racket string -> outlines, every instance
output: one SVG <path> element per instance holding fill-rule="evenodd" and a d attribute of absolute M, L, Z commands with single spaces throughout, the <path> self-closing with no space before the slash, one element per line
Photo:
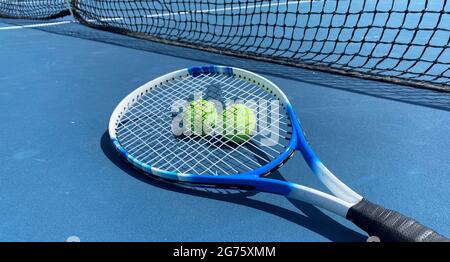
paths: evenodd
<path fill-rule="evenodd" d="M 159 126 L 152 126 L 150 130 L 154 130 L 158 132 L 147 132 L 147 130 L 143 130 L 143 132 L 152 135 L 153 133 L 153 137 L 146 137 L 151 139 L 145 139 L 150 140 L 155 142 L 155 146 L 151 146 L 147 143 L 144 143 L 148 149 L 135 157 L 145 163 L 147 163 L 153 159 L 141 159 L 141 156 L 145 154 L 151 157 L 151 153 L 158 152 L 158 150 L 153 150 L 156 148 L 164 148 L 167 143 L 156 138 L 169 137 L 173 134 L 169 130 L 166 126 Z M 176 153 L 172 150 L 167 151 L 173 156 L 178 159 L 178 162 L 172 164 L 171 165 L 172 161 L 166 161 L 166 164 L 170 164 L 169 168 L 175 169 L 179 169 L 183 166 L 186 165 L 185 158 L 181 156 L 180 151 L 188 155 L 187 150 L 182 150 L 178 147 Z M 148 113 L 143 111 L 140 109 L 136 109 L 136 106 L 134 111 L 131 112 L 134 118 L 139 114 L 143 115 L 147 115 Z M 137 143 L 135 147 L 128 149 L 131 154 L 136 155 L 137 153 L 134 149 L 140 149 L 142 145 Z M 160 155 L 162 154 L 156 154 L 155 156 L 159 161 L 169 158 L 170 154 Z M 141 108 L 146 108 L 150 107 L 150 105 L 144 104 Z M 151 165 L 155 165 L 160 162 L 155 162 Z M 146 100 L 141 100 L 141 103 L 146 102 Z M 166 133 L 160 133 L 162 132 L 166 131 Z M 172 145 L 173 148 L 173 143 L 169 143 Z M 170 122 L 171 118 L 170 120 L 166 122 Z M 136 142 L 135 140 L 131 142 Z M 168 142 L 173 142 L 172 140 Z M 160 167 L 163 168 L 163 166 Z"/>
<path fill-rule="evenodd" d="M 249 87 L 254 88 L 260 88 L 253 86 L 251 86 L 251 83 L 244 81 L 243 85 L 238 86 L 234 85 L 230 85 L 229 83 L 223 81 L 219 78 L 218 77 L 217 81 L 223 84 L 223 85 L 228 86 L 234 90 L 228 90 L 229 92 L 227 93 L 236 93 L 236 90 L 244 90 L 249 89 L 249 91 L 243 93 L 249 94 L 252 94 Z M 232 152 L 241 152 L 238 150 L 240 146 L 241 148 L 246 149 L 243 145 L 249 146 L 247 145 L 252 145 L 250 144 L 246 145 L 247 144 L 241 144 L 237 146 L 236 150 L 228 152 L 225 156 L 225 157 L 229 156 Z M 208 157 L 213 155 L 215 150 L 211 151 L 201 159 L 197 162 L 202 162 L 203 160 L 208 159 Z M 267 159 L 263 158 L 258 154 L 254 154 L 256 157 L 263 161 L 267 163 Z M 261 163 L 251 160 L 256 166 L 261 166 Z M 273 156 L 274 155 L 269 155 L 272 159 L 277 156 L 280 152 L 276 151 L 277 155 Z M 188 171 L 192 170 L 195 170 L 195 166 L 194 166 Z M 223 142 L 221 146 L 227 145 Z M 259 94 L 263 94 L 262 90 Z M 242 96 L 240 97 L 247 98 L 243 96 Z M 254 153 L 252 152 L 247 152 L 250 153 Z M 253 93 L 253 95 L 255 94 L 257 93 Z"/>
<path fill-rule="evenodd" d="M 179 159 L 183 163 L 177 163 L 173 165 L 170 166 L 172 167 L 179 167 L 178 165 L 182 166 L 186 165 L 186 161 L 185 163 L 184 158 L 178 157 L 180 154 L 179 147 L 176 154 L 172 152 L 172 156 L 173 155 Z M 155 156 L 158 157 L 160 161 L 168 157 L 168 155 L 165 155 L 165 157 L 163 157 L 160 155 Z M 164 146 L 164 143 L 159 140 L 155 140 L 159 145 L 160 146 Z M 156 128 L 154 129 L 157 130 L 167 130 L 169 129 L 162 127 L 164 126 L 160 126 L 160 129 Z M 148 151 L 153 149 L 155 147 L 149 147 L 149 149 L 145 152 L 143 154 L 148 152 Z M 150 161 L 148 159 L 143 159 L 142 161 L 146 162 Z M 132 148 L 130 149 L 129 149 L 132 154 L 133 152 L 133 148 Z M 184 153 L 187 155 L 189 154 L 184 149 Z M 198 147 L 198 148 L 202 148 L 203 145 L 199 146 Z M 162 134 L 157 134 L 158 136 L 162 136 Z M 233 169 L 234 172 L 237 172 L 237 170 Z M 221 170 L 221 171 L 226 172 L 225 170 Z M 142 112 L 140 113 L 144 114 L 146 113 Z M 200 154 L 202 154 L 202 152 L 197 153 Z M 158 163 L 152 163 L 154 165 Z M 144 109 L 146 106 L 147 105 L 144 105 Z M 172 134 L 168 134 L 166 135 L 170 135 Z M 139 155 L 137 158 L 139 159 Z M 139 145 L 138 143 L 137 148 Z M 227 165 L 230 167 L 232 166 Z M 192 151 L 195 152 L 197 151 Z M 169 163 L 171 162 L 166 162 Z"/>
<path fill-rule="evenodd" d="M 199 148 L 204 147 L 204 145 L 198 145 Z M 157 162 L 156 162 L 152 164 L 154 164 L 155 165 L 159 163 Z M 198 153 L 200 154 L 203 152 Z M 220 160 L 220 158 L 217 159 Z M 165 127 L 160 127 L 163 128 Z M 238 170 L 233 170 L 236 171 Z M 144 106 L 146 106 L 145 104 Z M 147 161 L 146 159 L 145 161 Z M 148 107 L 148 106 L 147 105 L 147 107 Z M 194 152 L 195 152 L 195 151 L 194 150 Z M 191 155 L 191 157 L 192 157 L 192 156 Z M 194 155 L 194 157 L 195 157 L 195 156 Z M 160 160 L 161 162 L 161 159 Z M 201 163 L 201 162 L 200 161 L 200 163 Z"/>
<path fill-rule="evenodd" d="M 202 157 L 196 160 L 195 164 L 190 166 L 189 170 L 183 170 L 184 172 L 188 172 L 197 170 L 197 166 L 209 159 L 209 162 L 212 163 L 212 167 L 218 167 L 222 164 L 229 166 L 233 172 L 231 173 L 236 173 L 239 171 L 230 166 L 229 161 L 233 161 L 249 170 L 251 170 L 253 166 L 258 166 L 261 164 L 252 159 L 246 162 L 252 162 L 252 166 L 246 165 L 245 161 L 239 161 L 239 157 L 241 158 L 246 156 L 238 150 L 230 150 L 227 152 L 221 148 L 228 145 L 222 143 L 220 146 L 217 146 L 204 154 L 201 151 L 198 155 Z M 246 82 L 240 81 L 236 79 L 232 79 L 231 83 L 224 82 L 219 80 L 221 76 L 217 76 L 219 77 L 214 79 L 212 78 L 210 79 L 211 81 L 218 82 L 224 85 L 228 85 L 232 87 L 245 88 Z M 205 137 L 201 139 L 203 142 L 205 139 L 207 143 L 212 144 L 217 144 L 218 140 L 213 137 Z M 211 161 L 209 157 L 214 157 L 217 161 Z M 200 87 L 205 83 L 198 82 L 198 86 Z M 207 78 L 203 78 L 201 82 L 205 82 L 205 79 L 208 80 Z M 242 83 L 239 85 L 233 84 L 240 82 Z M 230 155 L 235 152 L 235 156 Z M 228 149 L 232 149 L 232 148 L 228 146 Z M 223 161 L 224 158 L 228 161 Z M 225 173 L 230 173 L 229 170 Z M 236 154 L 239 153 L 239 156 Z"/>
<path fill-rule="evenodd" d="M 158 168 L 170 169 L 179 172 L 187 172 L 215 174 L 219 173 L 226 174 L 252 170 L 269 162 L 281 153 L 285 146 L 277 143 L 278 150 L 273 147 L 266 147 L 264 151 L 257 145 L 249 142 L 232 147 L 225 142 L 219 140 L 215 137 L 203 137 L 195 139 L 191 137 L 178 138 L 174 141 L 173 136 L 167 124 L 171 122 L 171 117 L 160 110 L 170 108 L 170 104 L 181 98 L 186 98 L 195 91 L 205 91 L 205 87 L 209 85 L 219 85 L 222 89 L 224 97 L 230 99 L 237 97 L 243 101 L 250 99 L 268 99 L 273 97 L 256 85 L 242 79 L 232 78 L 222 75 L 210 75 L 198 77 L 188 77 L 171 79 L 140 97 L 136 103 L 125 112 L 117 129 L 118 137 L 124 147 L 134 156 L 138 159 L 153 166 L 161 164 Z M 272 117 L 276 116 L 280 121 L 281 131 L 285 134 L 290 131 L 289 124 L 283 121 L 287 118 L 278 112 L 271 112 Z M 262 131 L 267 131 L 270 123 L 266 122 Z M 268 115 L 263 115 L 263 119 L 267 119 Z M 168 141 L 170 147 L 164 147 Z M 157 97 L 164 97 L 164 99 L 157 99 Z"/>
<path fill-rule="evenodd" d="M 149 108 L 149 112 L 151 109 L 150 110 L 151 106 L 152 105 L 148 104 L 143 106 L 145 109 L 145 107 Z M 268 123 L 264 121 L 261 121 L 266 125 L 270 123 Z M 281 129 L 281 131 L 287 132 L 287 130 L 285 130 Z M 280 118 L 281 114 L 280 116 L 277 112 L 278 115 L 276 117 Z M 272 112 L 273 115 L 275 112 Z M 284 124 L 288 124 L 286 123 L 281 123 Z M 275 142 L 273 139 L 272 142 Z"/>

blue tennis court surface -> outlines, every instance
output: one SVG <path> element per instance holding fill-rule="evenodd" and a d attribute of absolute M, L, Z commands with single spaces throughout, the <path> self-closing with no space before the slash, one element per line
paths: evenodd
<path fill-rule="evenodd" d="M 133 90 L 152 79 L 177 69 L 204 64 L 223 64 L 244 68 L 261 74 L 280 86 L 292 102 L 310 143 L 323 162 L 345 183 L 372 201 L 401 212 L 420 221 L 446 236 L 450 236 L 450 138 L 450 94 L 445 93 L 250 60 L 119 36 L 114 34 L 97 32 L 74 23 L 30 28 L 19 27 L 46 22 L 0 19 L 0 109 L 2 113 L 0 161 L 0 241 L 65 241 L 70 237 L 86 241 L 366 241 L 366 234 L 344 219 L 305 203 L 266 193 L 195 190 L 173 186 L 150 179 L 131 168 L 120 159 L 110 144 L 106 129 L 110 115 L 119 101 Z M 297 182 L 322 190 L 326 190 L 313 175 L 298 153 L 274 175 L 279 178 Z M 423 22 L 435 27 L 437 22 L 431 18 Z M 409 54 L 413 57 L 423 51 L 411 49 Z M 429 58 L 433 61 L 434 51 L 430 48 Z M 441 41 L 438 36 L 431 41 Z M 231 46 L 236 43 L 222 42 Z M 389 38 L 389 34 L 378 37 Z M 369 33 L 368 38 L 377 36 Z"/>

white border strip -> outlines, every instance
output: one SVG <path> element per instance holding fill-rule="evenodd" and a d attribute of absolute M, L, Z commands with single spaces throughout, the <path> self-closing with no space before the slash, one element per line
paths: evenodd
<path fill-rule="evenodd" d="M 265 3 L 261 2 L 261 4 L 245 5 L 243 4 L 236 7 L 232 7 L 212 9 L 192 10 L 188 10 L 188 11 L 157 14 L 151 15 L 147 15 L 144 17 L 151 18 L 158 17 L 177 16 L 181 16 L 190 14 L 195 13 L 213 13 L 230 11 L 239 10 L 244 10 L 261 8 L 277 6 L 284 6 L 296 4 L 297 5 L 304 3 L 322 2 L 324 0 L 301 0 L 297 1 L 289 1 L 273 3 Z M 0 27 L 0 30 L 13 30 L 31 28 L 35 28 L 65 24 L 72 23 L 77 21 L 62 21 L 60 22 L 48 23 L 36 24 L 20 26 L 16 26 Z M 127 18 L 121 17 L 113 17 L 111 18 L 104 18 L 99 20 L 104 22 L 125 20 Z M 96 20 L 91 20 L 94 22 Z"/>
<path fill-rule="evenodd" d="M 0 27 L 0 30 L 12 30 L 30 28 L 34 28 L 51 26 L 58 25 L 73 23 L 73 21 L 62 21 L 58 22 L 48 23 L 36 24 L 28 25 L 16 26 Z"/>

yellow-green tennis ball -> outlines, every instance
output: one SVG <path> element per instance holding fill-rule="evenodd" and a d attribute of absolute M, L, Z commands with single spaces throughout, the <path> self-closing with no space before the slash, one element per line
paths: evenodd
<path fill-rule="evenodd" d="M 201 135 L 206 135 L 211 134 L 216 123 L 217 117 L 217 112 L 214 103 L 204 100 L 200 99 L 193 101 L 187 105 L 183 113 L 183 125 L 188 134 Z"/>
<path fill-rule="evenodd" d="M 235 104 L 224 111 L 222 115 L 223 117 L 223 137 L 227 140 L 239 144 L 249 141 L 256 129 L 256 115 L 252 109 L 242 104 Z"/>

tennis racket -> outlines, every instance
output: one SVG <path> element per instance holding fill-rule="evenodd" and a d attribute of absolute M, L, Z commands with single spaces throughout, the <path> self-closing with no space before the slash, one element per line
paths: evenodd
<path fill-rule="evenodd" d="M 383 241 L 448 241 L 448 239 L 414 220 L 397 212 L 369 202 L 342 182 L 326 168 L 309 146 L 292 107 L 286 95 L 274 84 L 265 78 L 254 73 L 241 69 L 222 66 L 203 66 L 179 70 L 157 78 L 138 88 L 121 101 L 112 113 L 109 124 L 109 134 L 113 145 L 123 158 L 137 169 L 154 178 L 179 184 L 200 187 L 253 190 L 281 195 L 308 203 L 333 212 L 351 221 L 370 235 L 379 237 Z M 252 101 L 253 105 L 269 101 L 274 108 L 278 106 L 278 110 L 257 108 L 258 129 L 247 142 L 237 144 L 226 141 L 218 134 L 199 136 L 185 135 L 173 131 L 183 126 L 180 116 L 184 105 L 194 100 L 196 95 L 205 100 L 226 103 L 232 101 Z M 325 193 L 315 189 L 294 183 L 270 178 L 267 175 L 281 167 L 292 156 L 295 151 L 299 151 L 313 172 L 332 194 Z"/>

